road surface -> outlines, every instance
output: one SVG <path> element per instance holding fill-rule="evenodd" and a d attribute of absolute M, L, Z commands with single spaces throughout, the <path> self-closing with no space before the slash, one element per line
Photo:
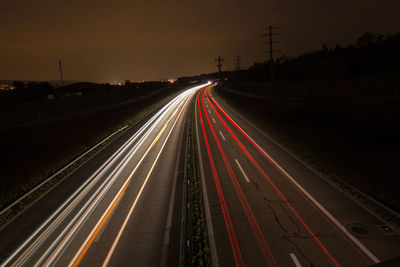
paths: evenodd
<path fill-rule="evenodd" d="M 129 130 L 104 150 L 56 186 L 10 223 L 0 230 L 0 254 L 2 266 L 108 266 L 179 266 L 180 254 L 180 237 L 183 172 L 187 115 L 190 104 L 200 85 L 185 91 L 172 100 L 141 124 Z"/>
<path fill-rule="evenodd" d="M 47 193 L 7 225 L 0 230 L 0 262 L 5 266 L 179 266 L 181 254 L 181 243 L 184 159 L 186 129 L 191 100 L 195 98 L 196 132 L 208 232 L 213 266 L 367 266 L 400 256 L 400 235 L 392 230 L 257 129 L 213 94 L 213 86 L 202 85 L 185 91 L 139 124 L 131 128 Z"/>
<path fill-rule="evenodd" d="M 267 136 L 263 134 L 216 96 L 213 95 L 213 86 L 201 90 L 197 97 L 196 106 L 196 116 L 197 136 L 202 169 L 202 176 L 205 186 L 204 193 L 208 218 L 211 253 L 214 265 L 229 266 L 367 266 L 400 256 L 400 236 L 345 195 L 332 185 L 310 169 Z"/>

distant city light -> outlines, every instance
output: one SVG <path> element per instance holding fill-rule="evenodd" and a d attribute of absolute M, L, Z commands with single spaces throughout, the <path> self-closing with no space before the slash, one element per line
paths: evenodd
<path fill-rule="evenodd" d="M 5 90 L 3 91 L 14 90 L 15 88 L 16 87 L 6 84 L 0 84 L 0 91 Z"/>

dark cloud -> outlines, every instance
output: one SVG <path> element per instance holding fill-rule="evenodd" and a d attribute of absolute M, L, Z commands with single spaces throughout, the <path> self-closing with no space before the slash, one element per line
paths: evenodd
<path fill-rule="evenodd" d="M 318 48 L 325 42 L 329 45 L 353 43 L 359 35 L 367 31 L 390 33 L 400 31 L 400 21 L 398 17 L 400 10 L 400 2 L 396 0 L 339 0 L 335 1 L 321 0 L 287 0 L 283 1 L 261 0 L 235 1 L 219 0 L 175 0 L 171 1 L 91 0 L 1 0 L 0 5 L 0 79 L 30 79 L 41 80 L 57 78 L 57 58 L 63 59 L 66 79 L 101 81 L 156 79 L 216 71 L 213 60 L 219 54 L 226 59 L 225 69 L 233 68 L 233 58 L 237 55 L 242 56 L 244 63 L 248 65 L 266 58 L 263 49 L 261 34 L 264 27 L 270 23 L 279 27 L 279 31 L 284 33 L 279 39 L 279 48 L 287 55 L 297 55 L 306 51 Z"/>

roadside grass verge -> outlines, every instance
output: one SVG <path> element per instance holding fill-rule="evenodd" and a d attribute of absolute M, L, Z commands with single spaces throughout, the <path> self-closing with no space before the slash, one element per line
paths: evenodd
<path fill-rule="evenodd" d="M 400 185 L 396 169 L 399 164 L 398 150 L 400 146 L 398 139 L 400 110 L 398 100 L 392 98 L 386 99 L 370 99 L 365 101 L 360 98 L 348 101 L 337 100 L 330 98 L 320 101 L 307 99 L 289 100 L 283 92 L 278 99 L 260 99 L 256 97 L 247 97 L 242 94 L 236 95 L 232 90 L 228 91 L 220 86 L 216 91 L 219 97 L 279 143 L 355 199 L 369 210 L 394 227 L 400 230 L 400 219 L 398 215 L 400 208 L 400 194 L 398 189 Z M 249 94 L 245 86 L 230 86 L 240 93 Z M 261 84 L 254 84 L 260 95 L 263 88 Z M 296 83 L 292 83 L 292 88 L 296 88 Z"/>
<path fill-rule="evenodd" d="M 184 217 L 186 228 L 186 240 L 190 242 L 188 247 L 187 244 L 183 244 L 185 250 L 183 266 L 211 266 L 211 262 L 205 215 L 201 182 L 200 178 L 196 144 L 195 125 L 195 119 L 194 115 L 195 109 L 194 100 L 192 100 L 189 117 L 188 128 L 187 149 L 186 153 L 187 157 L 186 172 L 186 179 L 185 183 L 187 187 L 186 190 L 186 215 Z"/>
<path fill-rule="evenodd" d="M 74 119 L 66 119 L 50 123 L 26 127 L 22 127 L 0 131 L 0 143 L 2 150 L 0 157 L 0 173 L 1 179 L 0 200 L 0 210 L 4 209 L 11 203 L 28 192 L 60 169 L 108 136 L 125 125 L 132 126 L 177 95 L 176 90 L 163 93 L 150 99 L 94 114 L 89 116 L 85 115 Z M 39 188 L 0 216 L 0 227 L 8 222 L 55 185 L 64 179 L 76 169 L 118 137 L 124 131 L 120 131 L 94 149 L 79 160 Z"/>

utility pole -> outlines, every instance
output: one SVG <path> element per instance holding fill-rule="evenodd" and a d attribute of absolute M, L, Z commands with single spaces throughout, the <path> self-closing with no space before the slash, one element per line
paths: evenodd
<path fill-rule="evenodd" d="M 61 86 L 64 86 L 63 74 L 62 69 L 62 65 L 61 60 L 58 60 L 59 69 L 60 73 L 61 81 Z"/>
<path fill-rule="evenodd" d="M 236 56 L 235 61 L 236 59 L 236 63 L 235 67 L 236 71 L 240 72 L 238 71 L 240 71 L 241 60 L 240 56 Z"/>
<path fill-rule="evenodd" d="M 277 29 L 277 28 L 270 25 L 269 27 L 265 28 L 266 32 L 267 33 L 261 34 L 267 38 L 266 44 L 269 45 L 269 50 L 265 51 L 270 53 L 270 73 L 271 81 L 275 80 L 274 79 L 274 70 L 273 66 L 274 64 L 274 60 L 273 53 L 276 52 L 281 52 L 273 49 L 273 44 L 277 44 L 280 42 L 273 41 L 272 37 L 277 35 L 281 35 L 281 33 L 275 32 L 272 31 Z"/>
<path fill-rule="evenodd" d="M 218 69 L 219 71 L 220 76 L 221 74 L 221 68 L 223 64 L 222 62 L 224 62 L 224 58 L 223 60 L 219 55 L 217 59 L 215 59 L 215 63 L 216 61 Z"/>

